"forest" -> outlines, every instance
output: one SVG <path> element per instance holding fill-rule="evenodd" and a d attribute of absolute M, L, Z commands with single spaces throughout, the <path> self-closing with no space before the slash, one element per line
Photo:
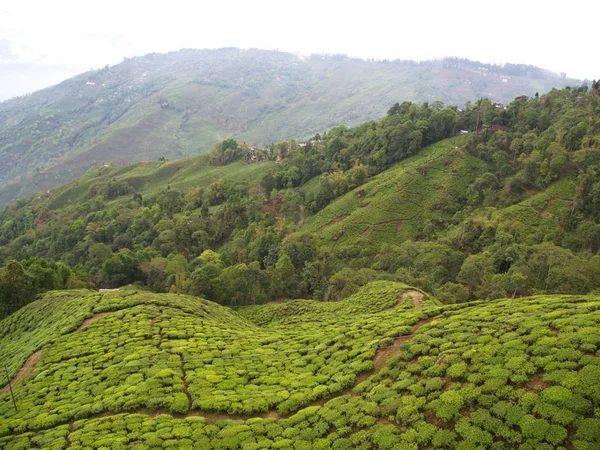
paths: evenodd
<path fill-rule="evenodd" d="M 0 213 L 0 246 L 4 267 L 0 275 L 0 285 L 31 286 L 27 295 L 14 296 L 0 289 L 3 312 L 14 310 L 37 292 L 68 287 L 116 287 L 132 284 L 151 291 L 191 294 L 232 306 L 258 304 L 284 298 L 342 299 L 373 280 L 397 281 L 424 289 L 445 303 L 549 293 L 582 294 L 600 288 L 600 181 L 600 109 L 599 82 L 593 85 L 555 90 L 541 96 L 517 97 L 508 106 L 483 99 L 460 108 L 436 102 L 418 105 L 410 102 L 393 105 L 382 119 L 351 128 L 340 125 L 304 141 L 284 141 L 258 148 L 229 138 L 215 145 L 209 154 L 180 162 L 160 161 L 121 168 L 102 167 L 90 170 L 84 177 L 47 193 L 16 202 Z M 395 222 L 364 225 L 366 213 L 394 218 Z"/>

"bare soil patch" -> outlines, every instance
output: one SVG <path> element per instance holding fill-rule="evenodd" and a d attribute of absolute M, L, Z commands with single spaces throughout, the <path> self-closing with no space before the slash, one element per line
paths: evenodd
<path fill-rule="evenodd" d="M 543 390 L 551 386 L 550 384 L 542 380 L 541 376 L 537 375 L 536 375 L 532 377 L 531 377 L 529 381 L 523 386 L 525 390 L 530 391 L 538 392 Z"/>
<path fill-rule="evenodd" d="M 23 366 L 19 371 L 15 377 L 10 381 L 10 385 L 13 386 L 20 380 L 25 377 L 31 374 L 37 361 L 39 360 L 41 354 L 41 350 L 34 353 L 28 358 Z M 8 383 L 5 387 L 0 390 L 0 395 L 9 392 L 9 387 Z"/>
<path fill-rule="evenodd" d="M 81 324 L 75 331 L 76 332 L 81 330 L 87 327 L 89 324 L 98 319 L 110 313 L 108 312 L 104 312 L 102 313 L 98 313 L 89 318 L 84 320 Z"/>
<path fill-rule="evenodd" d="M 419 308 L 424 304 L 425 300 L 424 296 L 421 292 L 414 290 L 408 290 L 403 293 L 401 297 L 400 302 L 403 302 L 410 296 L 413 303 L 416 308 Z"/>
<path fill-rule="evenodd" d="M 349 214 L 344 214 L 340 216 L 338 216 L 338 217 L 331 220 L 331 221 L 324 225 L 320 228 L 321 230 L 325 228 L 329 227 L 344 220 L 347 217 L 351 215 Z"/>

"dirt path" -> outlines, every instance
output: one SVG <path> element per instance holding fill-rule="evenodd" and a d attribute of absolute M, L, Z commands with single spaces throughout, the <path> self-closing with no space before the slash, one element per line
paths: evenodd
<path fill-rule="evenodd" d="M 319 231 L 331 226 L 332 226 L 344 220 L 351 215 L 346 213 L 333 219 L 326 224 L 320 227 L 319 230 Z"/>
<path fill-rule="evenodd" d="M 20 380 L 25 377 L 31 374 L 37 361 L 39 360 L 41 354 L 41 350 L 34 353 L 27 359 L 25 363 L 14 378 L 10 381 L 10 385 L 13 386 Z M 0 395 L 4 394 L 10 391 L 8 383 L 5 387 L 0 390 Z"/>
<path fill-rule="evenodd" d="M 25 377 L 31 374 L 34 368 L 35 364 L 39 359 L 41 354 L 41 349 L 29 356 L 29 357 L 14 378 L 10 381 L 10 385 L 13 386 L 20 380 Z M 91 323 L 96 320 L 110 313 L 111 312 L 104 312 L 102 313 L 98 313 L 89 318 L 84 320 L 73 332 L 77 332 L 85 328 Z M 4 394 L 10 391 L 8 383 L 5 387 L 0 390 L 0 395 Z"/>
<path fill-rule="evenodd" d="M 433 317 L 429 317 L 418 322 L 411 327 L 411 334 L 395 339 L 393 344 L 390 346 L 380 348 L 377 352 L 373 361 L 374 367 L 371 371 L 364 373 L 358 377 L 354 385 L 343 392 L 343 394 L 349 394 L 354 396 L 358 395 L 353 390 L 357 385 L 365 381 L 370 377 L 377 374 L 386 364 L 389 359 L 397 354 L 404 343 L 414 337 L 417 330 L 422 326 L 423 326 L 435 319 Z M 408 291 L 404 295 L 408 294 L 410 292 L 417 292 L 415 291 Z"/>
<path fill-rule="evenodd" d="M 410 296 L 413 303 L 416 308 L 420 308 L 424 303 L 425 301 L 424 294 L 418 291 L 414 290 L 406 290 L 402 295 L 400 299 L 401 304 L 403 302 Z"/>
<path fill-rule="evenodd" d="M 359 396 L 353 389 L 359 384 L 381 371 L 386 365 L 389 359 L 399 353 L 401 345 L 413 338 L 419 328 L 433 321 L 436 317 L 429 317 L 419 321 L 411 326 L 411 331 L 408 335 L 395 338 L 392 345 L 378 349 L 374 359 L 374 367 L 371 371 L 364 373 L 358 377 L 353 385 L 337 395 L 327 398 L 321 398 L 303 406 L 300 410 L 312 406 L 322 406 L 327 402 L 335 398 L 346 395 Z M 167 410 L 150 411 L 144 407 L 136 410 L 115 412 L 105 411 L 88 417 L 88 419 L 110 416 L 127 412 L 155 417 L 161 414 L 167 414 L 181 418 L 191 416 L 204 417 L 208 423 L 215 423 L 221 420 L 246 420 L 254 418 L 275 419 L 281 419 L 288 417 L 275 410 L 247 415 L 237 414 L 229 414 L 225 412 L 213 413 L 196 410 L 191 410 L 184 414 L 174 414 Z M 17 375 L 11 382 L 11 386 L 31 373 L 36 362 L 40 358 L 41 350 L 31 355 Z M 422 306 L 424 299 L 422 293 L 410 289 L 403 294 L 402 301 L 410 294 L 416 307 Z M 110 313 L 98 313 L 83 322 L 75 331 L 83 329 L 93 321 Z M 185 391 L 191 404 L 191 397 L 187 390 L 187 384 L 185 380 L 185 370 L 182 363 L 182 376 L 185 386 Z M 8 385 L 1 390 L 0 394 L 6 393 L 9 389 Z"/>
<path fill-rule="evenodd" d="M 74 332 L 80 331 L 81 330 L 85 328 L 91 323 L 96 320 L 107 315 L 107 314 L 111 314 L 108 312 L 104 312 L 102 313 L 98 313 L 89 318 L 84 320 L 80 325 Z"/>

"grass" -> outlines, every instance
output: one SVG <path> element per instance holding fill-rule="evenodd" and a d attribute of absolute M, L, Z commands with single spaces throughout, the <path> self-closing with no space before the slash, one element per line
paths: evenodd
<path fill-rule="evenodd" d="M 78 318 L 65 323 L 63 332 L 41 344 L 42 356 L 33 373 L 14 386 L 19 412 L 12 410 L 8 395 L 0 396 L 0 447 L 5 448 L 279 448 L 457 448 L 597 448 L 599 422 L 594 413 L 600 405 L 600 359 L 596 356 L 600 340 L 600 298 L 596 296 L 546 296 L 442 306 L 428 297 L 418 309 L 409 301 L 398 302 L 407 285 L 376 281 L 342 302 L 330 303 L 295 301 L 248 307 L 236 312 L 201 299 L 172 294 L 160 295 L 130 291 L 88 295 L 80 291 L 81 304 L 73 304 L 74 295 L 55 293 L 28 306 L 29 323 L 18 313 L 0 323 L 18 330 L 17 339 L 51 332 L 48 305 L 59 311 L 69 308 L 80 318 L 101 312 L 111 312 L 76 332 Z M 380 370 L 372 371 L 375 360 L 381 364 Z"/>
<path fill-rule="evenodd" d="M 320 246 L 327 248 L 338 248 L 347 246 L 360 247 L 366 246 L 380 250 L 388 243 L 399 242 L 415 237 L 429 220 L 445 216 L 441 209 L 448 199 L 457 198 L 466 191 L 470 183 L 485 170 L 485 164 L 459 149 L 464 143 L 464 137 L 446 140 L 428 147 L 409 159 L 374 177 L 368 182 L 334 201 L 317 214 L 307 219 L 302 231 L 312 233 L 316 236 Z"/>
<path fill-rule="evenodd" d="M 237 162 L 224 166 L 209 166 L 207 157 L 201 156 L 174 161 L 160 162 L 141 162 L 125 167 L 104 167 L 91 170 L 85 175 L 79 179 L 54 189 L 51 193 L 51 198 L 48 202 L 48 207 L 52 209 L 60 209 L 70 203 L 85 202 L 89 188 L 95 184 L 104 184 L 109 180 L 113 179 L 119 182 L 126 182 L 132 186 L 135 192 L 146 196 L 155 194 L 164 189 L 168 186 L 173 189 L 185 192 L 196 186 L 208 186 L 213 182 L 221 178 L 234 180 L 238 182 L 246 182 L 252 185 L 258 185 L 261 177 L 270 169 L 274 167 L 275 162 L 264 162 L 251 164 L 244 162 Z M 112 202 L 120 202 L 119 197 Z"/>

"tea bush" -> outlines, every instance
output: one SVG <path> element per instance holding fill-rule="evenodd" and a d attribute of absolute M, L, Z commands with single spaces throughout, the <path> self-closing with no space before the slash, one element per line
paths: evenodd
<path fill-rule="evenodd" d="M 501 449 L 599 448 L 600 424 L 596 414 L 600 407 L 600 366 L 594 334 L 600 323 L 599 297 L 543 296 L 441 307 L 429 299 L 419 308 L 399 300 L 406 286 L 378 281 L 339 303 L 286 302 L 234 311 L 204 300 L 173 294 L 159 295 L 130 291 L 99 295 L 84 293 L 79 304 L 66 296 L 64 303 L 46 298 L 31 304 L 29 325 L 12 318 L 10 324 L 19 343 L 47 334 L 49 340 L 41 342 L 42 356 L 31 375 L 13 387 L 20 410 L 14 412 L 8 394 L 0 396 L 0 448 L 204 448 L 208 449 L 299 448 L 410 448 Z M 49 312 L 64 324 L 62 333 L 52 334 Z M 82 320 L 99 312 L 110 312 L 76 331 Z M 52 301 L 56 303 L 50 311 L 43 306 Z"/>

